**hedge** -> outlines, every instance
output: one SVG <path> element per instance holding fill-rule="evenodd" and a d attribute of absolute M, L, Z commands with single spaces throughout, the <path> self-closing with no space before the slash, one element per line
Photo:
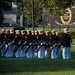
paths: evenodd
<path fill-rule="evenodd" d="M 75 31 L 71 31 L 69 34 L 71 35 L 72 39 L 75 39 Z M 62 32 L 58 32 L 59 34 L 60 37 L 63 33 L 63 30 Z M 49 35 L 51 35 L 51 31 L 49 31 Z"/>
<path fill-rule="evenodd" d="M 44 32 L 49 31 L 50 36 L 51 34 L 51 30 L 53 30 L 53 29 L 57 31 L 58 33 L 59 31 L 59 35 L 60 37 L 63 33 L 63 29 L 65 28 L 60 29 L 56 28 L 49 29 L 51 28 L 44 28 Z M 70 36 L 71 34 L 72 39 L 75 39 L 75 28 L 69 28 Z M 35 30 L 41 30 L 39 29 L 43 30 L 43 28 L 35 28 Z M 31 28 L 27 28 L 24 30 L 29 30 L 27 29 L 32 30 L 32 28 Z"/>

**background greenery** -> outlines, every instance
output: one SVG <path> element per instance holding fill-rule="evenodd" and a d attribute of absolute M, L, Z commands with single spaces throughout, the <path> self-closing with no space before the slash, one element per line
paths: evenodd
<path fill-rule="evenodd" d="M 27 19 L 26 23 L 29 24 L 33 23 L 32 22 L 32 3 L 34 2 L 33 6 L 34 4 L 34 16 L 35 24 L 42 24 L 43 18 L 43 14 L 47 12 L 48 13 L 54 16 L 54 15 L 58 15 L 56 16 L 61 15 L 64 13 L 64 12 L 66 8 L 71 7 L 72 0 L 59 0 L 61 1 L 57 0 L 40 0 L 42 1 L 38 0 L 14 0 L 12 1 L 16 2 L 18 10 L 20 11 L 20 13 L 24 15 L 24 17 L 25 15 Z"/>

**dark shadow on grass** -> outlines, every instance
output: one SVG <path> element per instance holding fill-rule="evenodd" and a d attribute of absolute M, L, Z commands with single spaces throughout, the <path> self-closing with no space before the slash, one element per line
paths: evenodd
<path fill-rule="evenodd" d="M 56 72 L 71 71 L 75 71 L 75 59 L 64 60 L 62 59 L 53 59 L 55 60 L 47 59 L 32 59 L 18 58 L 19 59 L 15 58 L 0 58 L 0 73 L 9 73 L 24 72 Z"/>

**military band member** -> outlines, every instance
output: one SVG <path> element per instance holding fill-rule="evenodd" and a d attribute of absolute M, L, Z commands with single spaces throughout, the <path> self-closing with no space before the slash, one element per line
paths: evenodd
<path fill-rule="evenodd" d="M 69 33 L 68 35 L 68 29 L 66 28 L 64 28 L 64 33 L 61 37 L 61 44 L 63 47 L 62 55 L 63 59 L 69 59 L 70 57 L 70 49 L 71 37 Z"/>
<path fill-rule="evenodd" d="M 45 39 L 45 58 L 50 58 L 50 55 L 47 55 L 47 54 L 50 49 L 50 43 L 51 43 L 50 39 L 49 32 L 46 32 L 45 36 L 46 34 Z"/>
<path fill-rule="evenodd" d="M 39 34 L 38 38 L 39 42 L 38 47 L 39 48 L 38 53 L 38 58 L 44 58 L 45 56 L 45 36 L 42 30 L 39 30 Z"/>
<path fill-rule="evenodd" d="M 51 59 L 56 59 L 57 57 L 57 53 L 56 55 L 57 49 L 57 45 L 56 47 L 57 43 L 58 39 L 57 40 L 56 31 L 54 30 L 50 31 L 52 32 L 51 39 L 51 46 L 54 47 L 52 51 L 51 52 Z"/>

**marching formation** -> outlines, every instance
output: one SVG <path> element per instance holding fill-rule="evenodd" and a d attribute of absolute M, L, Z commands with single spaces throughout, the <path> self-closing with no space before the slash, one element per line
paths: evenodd
<path fill-rule="evenodd" d="M 60 49 L 62 46 L 62 58 L 65 59 L 69 59 L 70 57 L 70 48 L 72 41 L 67 28 L 66 29 L 65 27 L 64 32 L 61 37 L 57 34 L 59 33 L 54 30 L 51 31 L 52 34 L 50 36 L 48 32 L 44 33 L 42 30 L 34 31 L 26 30 L 28 31 L 23 30 L 19 31 L 21 30 L 15 30 L 15 34 L 12 29 L 8 30 L 8 29 L 6 30 L 2 29 L 2 33 L 0 35 L 0 44 L 1 56 L 4 57 L 13 57 L 20 58 L 18 57 L 33 58 L 50 58 L 52 59 L 61 58 L 61 53 Z"/>

